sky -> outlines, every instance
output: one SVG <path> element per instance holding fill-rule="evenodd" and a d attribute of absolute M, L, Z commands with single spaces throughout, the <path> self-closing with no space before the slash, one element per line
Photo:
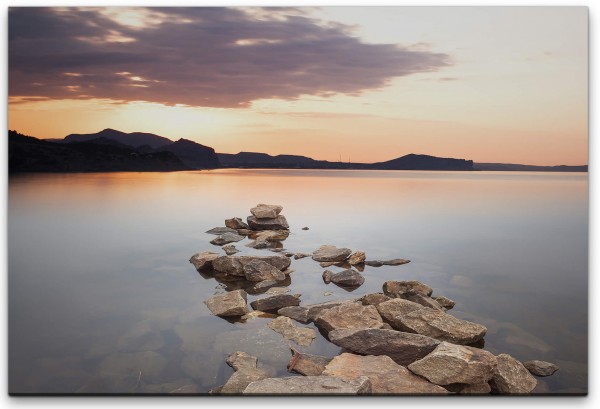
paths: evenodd
<path fill-rule="evenodd" d="M 227 153 L 245 151 L 307 155 L 316 159 L 373 162 L 389 160 L 410 153 L 470 159 L 479 162 L 523 163 L 537 165 L 588 164 L 588 10 L 584 7 L 437 7 L 171 8 L 16 8 L 9 9 L 8 128 L 40 138 L 61 138 L 71 133 L 95 133 L 105 128 L 155 133 L 172 139 L 187 138 Z"/>

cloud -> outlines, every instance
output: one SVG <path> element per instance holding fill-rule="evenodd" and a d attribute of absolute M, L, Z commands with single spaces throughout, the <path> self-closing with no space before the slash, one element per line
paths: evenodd
<path fill-rule="evenodd" d="M 263 9 L 210 8 L 18 8 L 9 8 L 9 96 L 61 99 L 83 99 L 102 98 L 123 101 L 145 101 L 171 105 L 180 104 L 205 107 L 244 107 L 259 99 L 295 99 L 304 95 L 327 96 L 338 94 L 358 95 L 365 91 L 384 87 L 394 78 L 418 73 L 436 71 L 451 64 L 449 55 L 405 48 L 394 44 L 365 44 L 352 35 L 353 27 L 314 19 L 293 9 L 279 8 L 265 14 Z"/>

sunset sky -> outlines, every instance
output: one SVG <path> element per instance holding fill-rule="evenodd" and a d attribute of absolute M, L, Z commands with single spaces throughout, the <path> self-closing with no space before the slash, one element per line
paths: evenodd
<path fill-rule="evenodd" d="M 577 165 L 588 164 L 588 10 L 584 7 L 398 7 L 250 8 L 12 8 L 9 12 L 9 128 L 40 138 L 62 138 L 70 133 L 95 133 L 105 128 L 156 133 L 171 139 L 188 138 L 226 153 L 245 151 L 307 155 L 316 159 L 362 162 L 383 161 L 411 153 L 471 159 L 477 162 L 523 163 L 537 165 Z"/>

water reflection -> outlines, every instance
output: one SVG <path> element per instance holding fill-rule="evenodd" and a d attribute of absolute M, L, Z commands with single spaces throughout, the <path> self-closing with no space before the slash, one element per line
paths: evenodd
<path fill-rule="evenodd" d="M 434 287 L 434 295 L 444 295 L 458 302 L 451 314 L 487 325 L 486 348 L 495 353 L 508 352 L 520 360 L 541 359 L 557 363 L 562 369 L 537 387 L 552 392 L 587 391 L 587 174 L 346 171 L 224 170 L 205 172 L 24 175 L 10 178 L 8 214 L 9 296 L 9 388 L 11 392 L 124 392 L 151 393 L 176 389 L 206 391 L 225 382 L 233 371 L 225 364 L 226 355 L 243 349 L 282 375 L 292 354 L 280 335 L 266 326 L 270 319 L 255 317 L 233 323 L 211 315 L 203 301 L 215 293 L 241 288 L 249 292 L 248 303 L 263 296 L 269 288 L 253 291 L 250 284 L 196 271 L 187 260 L 198 251 L 222 251 L 208 242 L 216 237 L 203 233 L 230 217 L 245 217 L 251 207 L 261 202 L 282 204 L 291 229 L 289 237 L 275 246 L 289 251 L 310 253 L 325 243 L 365 251 L 368 259 L 408 258 L 411 264 L 364 268 L 365 283 L 353 292 L 322 281 L 323 268 L 309 258 L 292 260 L 293 273 L 276 286 L 301 294 L 302 304 L 358 297 L 369 292 L 379 292 L 385 279 L 417 279 Z M 338 355 L 340 349 L 320 336 L 308 347 L 297 348 L 303 352 L 328 356 Z M 235 244 L 241 254 L 273 255 L 270 250 L 246 247 L 249 238 Z M 336 272 L 348 267 L 329 267 Z"/>

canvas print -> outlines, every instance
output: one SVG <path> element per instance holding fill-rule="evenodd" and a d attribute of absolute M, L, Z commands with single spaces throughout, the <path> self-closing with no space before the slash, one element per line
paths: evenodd
<path fill-rule="evenodd" d="M 431 396 L 586 395 L 588 390 L 588 13 L 587 7 L 131 7 L 8 7 L 8 390 L 11 395 L 192 395 L 196 396 L 309 395 Z"/>

